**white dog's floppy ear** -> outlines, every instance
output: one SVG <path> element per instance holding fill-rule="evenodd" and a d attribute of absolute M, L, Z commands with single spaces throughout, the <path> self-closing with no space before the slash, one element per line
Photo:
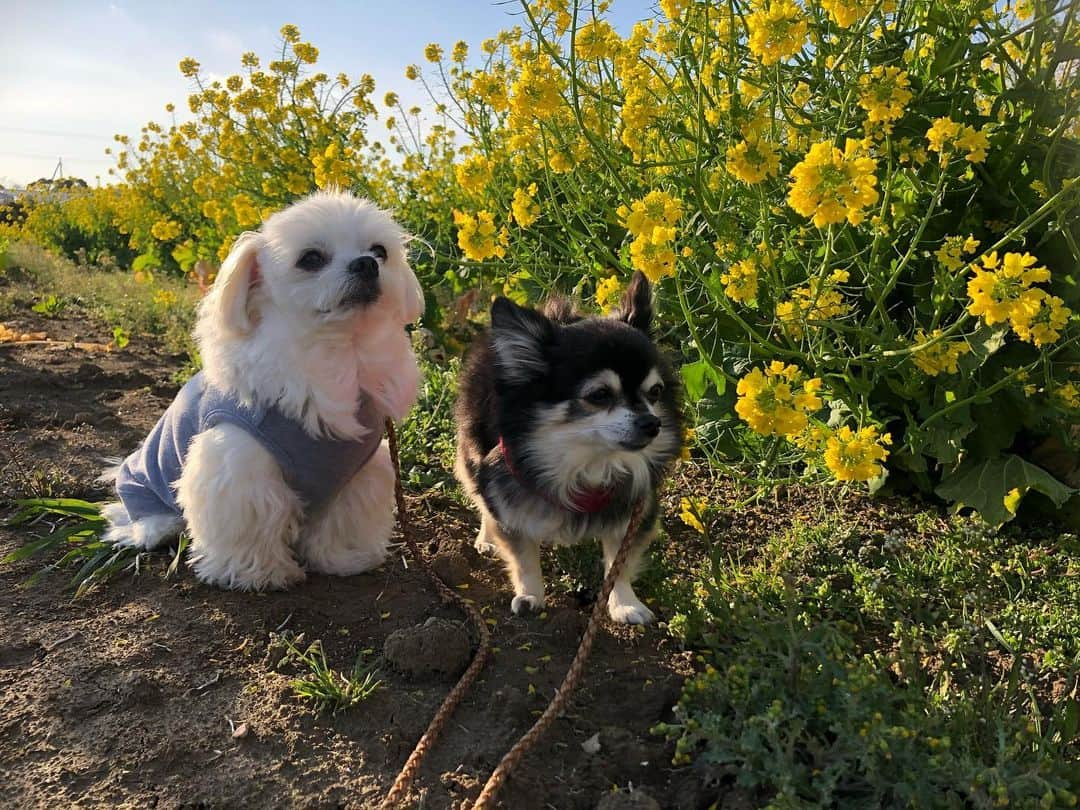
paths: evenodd
<path fill-rule="evenodd" d="M 547 369 L 546 349 L 555 338 L 555 324 L 541 313 L 522 307 L 505 297 L 497 297 L 491 306 L 492 342 L 495 354 L 495 377 L 510 385 L 527 383 L 543 375 Z"/>
<path fill-rule="evenodd" d="M 425 311 L 425 300 L 421 286 L 415 274 L 410 267 L 406 266 L 405 290 L 403 295 L 404 301 L 404 308 L 403 317 L 406 324 L 413 323 L 417 321 Z"/>
<path fill-rule="evenodd" d="M 238 237 L 217 275 L 211 293 L 212 298 L 211 305 L 214 316 L 227 331 L 238 334 L 245 334 L 251 330 L 252 324 L 248 309 L 249 290 L 259 281 L 259 270 L 257 260 L 257 252 L 262 243 L 262 236 L 256 232 L 245 232 Z"/>

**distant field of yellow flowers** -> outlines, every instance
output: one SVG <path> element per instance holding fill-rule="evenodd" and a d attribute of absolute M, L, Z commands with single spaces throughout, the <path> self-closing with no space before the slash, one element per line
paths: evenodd
<path fill-rule="evenodd" d="M 1025 455 L 1048 437 L 1075 448 L 1079 374 L 1080 160 L 1080 30 L 1076 3 L 906 0 L 661 0 L 658 14 L 621 36 L 607 20 L 608 3 L 532 0 L 521 5 L 520 25 L 479 43 L 431 44 L 401 80 L 422 84 L 431 104 L 405 109 L 393 89 L 378 98 L 372 77 L 318 72 L 319 49 L 288 24 L 269 60 L 245 52 L 236 75 L 209 81 L 193 57 L 179 63 L 194 87 L 184 112 L 167 105 L 168 121 L 117 139 L 115 185 L 26 207 L 4 233 L 66 251 L 119 254 L 136 272 L 181 273 L 222 260 L 237 234 L 302 194 L 330 186 L 351 188 L 393 209 L 421 240 L 414 261 L 432 299 L 424 323 L 451 342 L 466 303 L 500 291 L 525 302 L 557 289 L 605 311 L 635 268 L 658 284 L 664 339 L 680 349 L 697 450 L 715 463 L 735 460 L 762 480 L 804 478 L 933 491 L 1000 524 L 1031 490 L 1061 506 L 1070 488 Z"/>

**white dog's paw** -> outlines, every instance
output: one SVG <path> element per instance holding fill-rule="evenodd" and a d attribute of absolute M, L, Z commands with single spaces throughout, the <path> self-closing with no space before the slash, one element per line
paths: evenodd
<path fill-rule="evenodd" d="M 202 556 L 192 560 L 192 565 L 197 579 L 207 584 L 228 589 L 251 591 L 284 590 L 303 581 L 306 577 L 304 570 L 292 559 L 279 559 L 258 567 L 233 560 L 222 560 Z"/>
<path fill-rule="evenodd" d="M 366 572 L 378 567 L 384 562 L 387 556 L 386 549 L 373 550 L 369 549 L 337 549 L 330 553 L 311 554 L 309 549 L 309 555 L 305 562 L 307 570 L 313 573 L 341 576 L 350 576 Z"/>
<path fill-rule="evenodd" d="M 497 556 L 497 547 L 492 543 L 485 539 L 483 535 L 477 537 L 473 544 L 476 551 L 482 555 L 487 556 Z"/>
<path fill-rule="evenodd" d="M 529 594 L 520 594 L 513 597 L 511 604 L 511 609 L 514 615 L 520 615 L 530 612 L 537 612 L 541 610 L 547 605 L 544 596 L 537 596 Z"/>
<path fill-rule="evenodd" d="M 649 624 L 655 621 L 655 614 L 634 596 L 618 598 L 613 592 L 608 602 L 609 617 L 615 622 L 622 624 Z"/>

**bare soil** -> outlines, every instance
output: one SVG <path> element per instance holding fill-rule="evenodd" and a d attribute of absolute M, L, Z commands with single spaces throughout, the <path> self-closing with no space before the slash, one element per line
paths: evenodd
<path fill-rule="evenodd" d="M 370 700 L 336 716 L 315 715 L 289 688 L 294 674 L 275 671 L 267 651 L 271 632 L 286 629 L 323 641 L 332 665 L 348 671 L 359 650 L 381 651 L 388 634 L 438 619 L 461 620 L 453 609 L 443 606 L 423 575 L 400 552 L 378 571 L 350 578 L 314 577 L 289 592 L 261 594 L 230 593 L 199 584 L 185 567 L 167 579 L 168 554 L 152 555 L 148 563 L 73 601 L 66 571 L 53 572 L 32 588 L 19 587 L 44 561 L 35 559 L 0 567 L 0 806 L 275 807 L 376 807 L 457 675 L 421 665 L 409 676 L 381 661 L 381 687 Z M 0 506 L 27 495 L 63 495 L 102 501 L 108 493 L 94 481 L 105 457 L 128 453 L 160 415 L 177 389 L 172 377 L 183 362 L 134 339 L 124 351 L 100 352 L 63 345 L 0 344 Z M 594 808 L 614 787 L 639 786 L 666 807 L 703 808 L 720 799 L 718 783 L 694 768 L 672 768 L 670 746 L 648 730 L 667 718 L 692 661 L 661 629 L 607 627 L 599 636 L 585 679 L 567 711 L 511 778 L 501 797 L 506 808 Z M 472 552 L 475 516 L 448 497 L 413 497 L 408 504 L 428 552 L 439 557 L 441 569 L 494 619 L 496 654 L 421 770 L 419 807 L 466 807 L 502 755 L 543 709 L 573 657 L 590 605 L 559 595 L 543 617 L 515 618 L 508 611 L 510 594 L 499 565 Z M 72 308 L 56 319 L 25 312 L 4 322 L 16 331 L 45 331 L 51 339 L 107 343 L 111 335 Z M 0 528 L 0 557 L 22 545 L 37 528 Z M 587 754 L 581 744 L 599 732 L 600 752 Z"/>

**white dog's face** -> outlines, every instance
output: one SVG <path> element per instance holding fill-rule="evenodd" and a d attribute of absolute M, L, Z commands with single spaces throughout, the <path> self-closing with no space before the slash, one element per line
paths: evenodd
<path fill-rule="evenodd" d="M 386 213 L 369 202 L 346 193 L 319 192 L 268 218 L 259 232 L 241 235 L 223 266 L 216 288 L 224 328 L 242 334 L 256 327 L 271 309 L 288 320 L 295 333 L 344 322 L 407 324 L 417 319 L 423 310 L 423 295 L 406 258 L 403 229 Z"/>
<path fill-rule="evenodd" d="M 267 218 L 260 231 L 239 236 L 201 307 L 196 332 L 207 378 L 216 388 L 234 392 L 242 399 L 272 402 L 288 415 L 300 419 L 314 431 L 328 431 L 339 436 L 352 435 L 357 429 L 354 414 L 360 389 L 375 397 L 386 411 L 400 419 L 415 400 L 419 376 L 405 325 L 418 319 L 425 307 L 422 292 L 406 256 L 404 231 L 389 215 L 371 203 L 343 192 L 319 192 Z"/>

